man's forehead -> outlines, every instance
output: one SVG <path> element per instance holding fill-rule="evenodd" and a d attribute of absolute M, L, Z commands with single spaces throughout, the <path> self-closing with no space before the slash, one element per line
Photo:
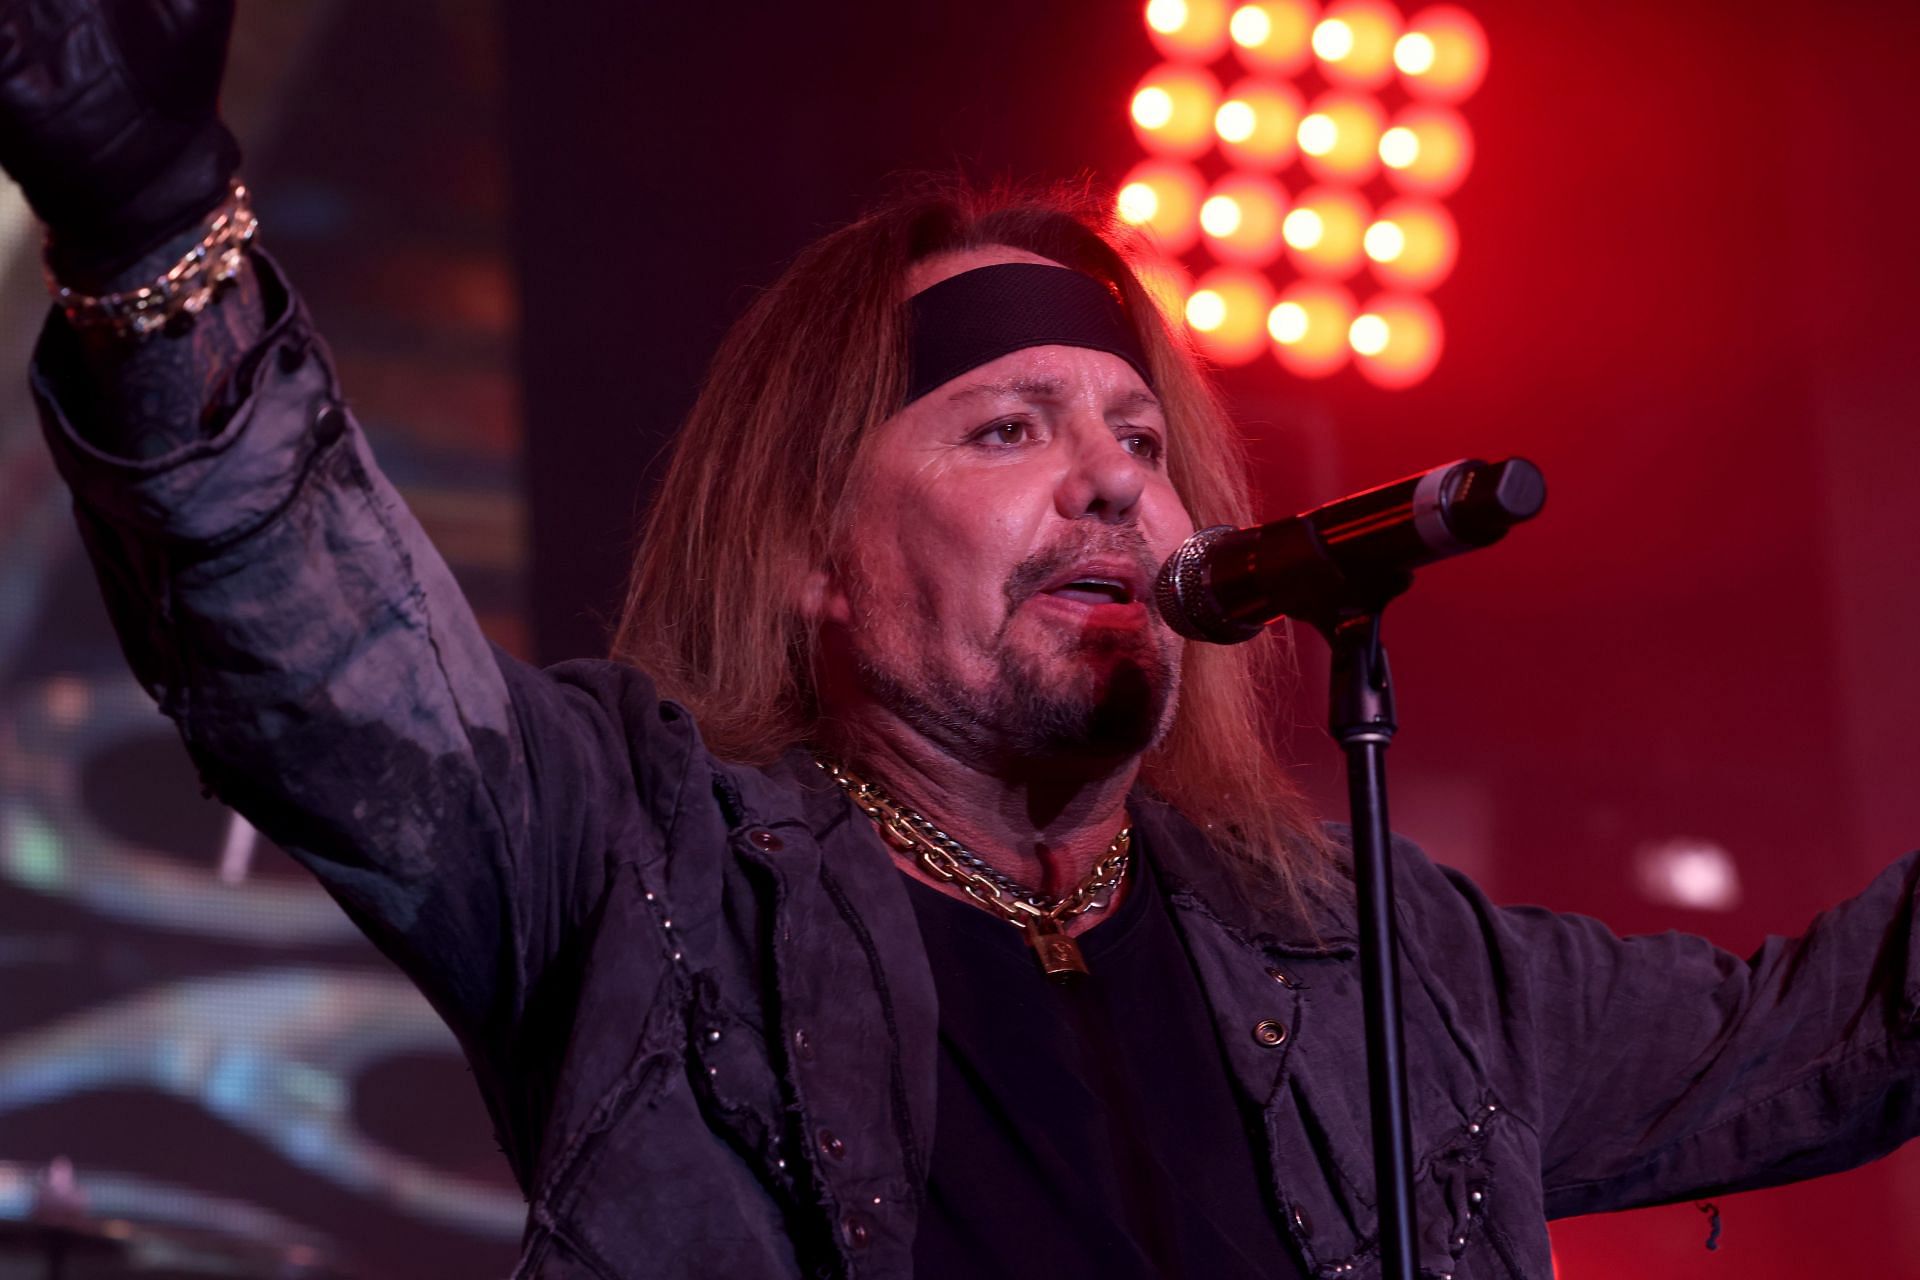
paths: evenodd
<path fill-rule="evenodd" d="M 1041 368 L 1024 370 L 996 370 L 992 364 L 956 379 L 936 395 L 951 404 L 1006 399 L 1043 404 L 1060 403 L 1079 397 L 1090 388 L 1104 392 L 1102 399 L 1111 409 L 1159 409 L 1160 400 L 1142 384 L 1137 374 L 1125 361 L 1102 352 L 1065 348 L 1043 349 L 1015 353 L 994 364 L 1012 363 L 1023 355 Z M 1060 361 L 1047 359 L 1055 350 L 1063 354 L 1071 364 L 1087 366 L 1078 376 L 1059 370 Z"/>

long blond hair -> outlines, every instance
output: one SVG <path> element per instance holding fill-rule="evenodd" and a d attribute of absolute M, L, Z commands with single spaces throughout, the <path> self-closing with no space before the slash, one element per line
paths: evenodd
<path fill-rule="evenodd" d="M 1252 522 L 1241 444 L 1191 351 L 1171 330 L 1132 266 L 1140 248 L 1084 188 L 979 190 L 950 179 L 931 179 L 808 247 L 731 328 L 715 356 L 645 521 L 611 656 L 649 671 L 663 694 L 690 708 L 710 749 L 723 758 L 762 764 L 812 736 L 817 716 L 811 677 L 816 636 L 794 605 L 794 581 L 842 544 L 843 497 L 866 439 L 899 408 L 906 391 L 905 281 L 913 264 L 937 254 L 995 244 L 1024 249 L 1094 276 L 1114 288 L 1138 333 L 1170 427 L 1168 475 L 1197 526 Z M 1210 834 L 1251 897 L 1296 902 L 1307 881 L 1318 881 L 1328 851 L 1317 822 L 1278 761 L 1263 727 L 1266 691 L 1291 656 L 1289 636 L 1272 634 L 1240 646 L 1187 645 L 1178 707 L 1168 733 L 1143 762 L 1142 781 Z"/>

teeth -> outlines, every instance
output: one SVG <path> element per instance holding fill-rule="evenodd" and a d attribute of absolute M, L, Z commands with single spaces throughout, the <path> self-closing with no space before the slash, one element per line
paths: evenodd
<path fill-rule="evenodd" d="M 1131 602 L 1131 592 L 1122 584 L 1110 580 L 1084 579 L 1072 582 L 1055 589 L 1055 594 L 1078 598 L 1091 597 L 1098 601 L 1124 603 Z"/>

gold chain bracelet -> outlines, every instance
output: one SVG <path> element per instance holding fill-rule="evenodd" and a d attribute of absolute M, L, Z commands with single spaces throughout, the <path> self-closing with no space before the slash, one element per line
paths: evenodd
<path fill-rule="evenodd" d="M 50 291 L 71 325 L 80 330 L 108 330 L 115 336 L 142 339 L 162 330 L 181 316 L 196 316 L 241 272 L 246 251 L 259 229 L 245 186 L 236 182 L 210 223 L 204 237 L 153 283 L 130 290 L 91 296 L 59 283 L 48 266 L 46 276 Z"/>

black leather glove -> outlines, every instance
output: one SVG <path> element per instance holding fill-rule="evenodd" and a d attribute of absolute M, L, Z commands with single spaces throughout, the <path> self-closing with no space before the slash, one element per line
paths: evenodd
<path fill-rule="evenodd" d="M 0 166 L 18 182 L 33 209 L 48 227 L 55 273 L 76 283 L 121 271 L 205 217 L 224 197 L 239 162 L 238 144 L 217 113 L 235 0 L 0 0 Z"/>

